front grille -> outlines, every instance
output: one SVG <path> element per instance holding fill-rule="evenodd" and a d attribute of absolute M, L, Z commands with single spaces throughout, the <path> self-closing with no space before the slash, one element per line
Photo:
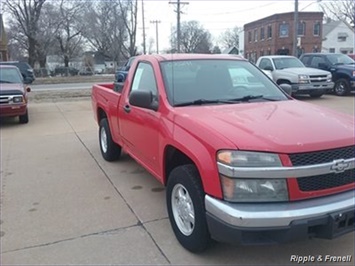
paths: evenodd
<path fill-rule="evenodd" d="M 303 166 L 331 162 L 338 159 L 347 159 L 354 158 L 355 156 L 355 146 L 351 146 L 349 147 L 341 148 L 314 152 L 302 153 L 293 154 L 289 154 L 289 156 L 294 167 L 295 166 Z"/>
<path fill-rule="evenodd" d="M 310 78 L 310 82 L 313 83 L 326 82 L 327 80 L 327 76 L 325 75 L 311 75 Z"/>
<path fill-rule="evenodd" d="M 311 176 L 306 177 L 298 178 L 297 179 L 298 184 L 301 191 L 316 191 L 320 190 L 333 188 L 353 183 L 355 180 L 355 173 L 354 169 L 350 169 L 350 170 L 345 171 L 342 173 L 332 173 L 323 175 Z"/>

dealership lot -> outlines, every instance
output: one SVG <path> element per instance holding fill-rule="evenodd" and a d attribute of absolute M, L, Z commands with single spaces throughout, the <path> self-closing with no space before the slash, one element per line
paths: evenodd
<path fill-rule="evenodd" d="M 30 123 L 25 125 L 18 124 L 16 119 L 3 119 L 0 126 L 1 146 L 1 265 L 13 265 L 26 264 L 30 265 L 105 264 L 184 264 L 189 265 L 216 264 L 298 264 L 290 261 L 291 256 L 311 256 L 324 258 L 328 255 L 333 256 L 351 256 L 351 262 L 330 263 L 332 265 L 354 265 L 354 233 L 331 241 L 317 239 L 301 242 L 282 245 L 258 246 L 232 246 L 219 243 L 203 254 L 192 254 L 183 249 L 176 240 L 170 227 L 165 206 L 165 190 L 154 178 L 128 156 L 124 156 L 120 162 L 108 163 L 102 159 L 98 144 L 98 128 L 93 118 L 90 99 L 85 98 L 75 101 L 43 102 L 30 103 Z M 340 97 L 326 95 L 319 99 L 300 98 L 300 100 L 334 109 L 354 116 L 354 96 Z"/>

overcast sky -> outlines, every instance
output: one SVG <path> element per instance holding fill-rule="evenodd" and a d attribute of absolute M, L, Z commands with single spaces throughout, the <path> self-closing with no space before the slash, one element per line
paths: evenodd
<path fill-rule="evenodd" d="M 209 30 L 214 38 L 215 45 L 221 33 L 226 30 L 236 26 L 243 27 L 244 24 L 269 16 L 276 13 L 294 12 L 294 0 L 260 1 L 252 1 L 231 0 L 227 1 L 207 0 L 191 0 L 189 1 L 181 0 L 181 2 L 187 2 L 190 4 L 182 6 L 182 10 L 181 21 L 198 20 L 205 28 Z M 169 47 L 169 37 L 171 27 L 176 25 L 176 13 L 174 12 L 176 5 L 169 4 L 169 0 L 144 0 L 145 19 L 145 23 L 147 39 L 147 46 L 149 38 L 155 39 L 156 26 L 149 21 L 156 20 L 162 21 L 158 24 L 159 38 L 159 50 L 161 51 Z M 317 0 L 299 0 L 299 11 L 321 11 L 318 6 Z M 141 0 L 139 0 L 139 40 L 138 47 L 142 42 L 142 27 Z M 153 50 L 156 51 L 156 45 L 154 42 Z"/>

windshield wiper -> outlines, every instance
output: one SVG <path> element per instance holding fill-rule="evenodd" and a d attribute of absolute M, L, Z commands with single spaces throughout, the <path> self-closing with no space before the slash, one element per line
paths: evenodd
<path fill-rule="evenodd" d="M 230 104 L 234 102 L 227 100 L 218 100 L 220 99 L 214 100 L 199 99 L 197 100 L 187 102 L 177 103 L 173 105 L 176 107 L 187 106 L 196 105 L 213 104 L 217 103 L 221 103 Z"/>
<path fill-rule="evenodd" d="M 241 98 L 228 99 L 228 101 L 233 102 L 242 102 L 251 100 L 256 99 L 261 99 L 269 101 L 279 101 L 279 99 L 268 98 L 263 96 L 264 95 L 246 95 L 248 96 L 240 97 Z"/>
<path fill-rule="evenodd" d="M 265 97 L 262 95 L 248 95 L 243 97 L 238 98 L 226 99 L 208 100 L 204 99 L 200 99 L 188 102 L 186 102 L 174 104 L 175 107 L 187 106 L 194 105 L 215 104 L 215 103 L 222 104 L 234 104 L 240 102 L 248 102 L 249 100 L 260 99 L 270 101 L 280 101 L 280 99 L 269 98 Z"/>

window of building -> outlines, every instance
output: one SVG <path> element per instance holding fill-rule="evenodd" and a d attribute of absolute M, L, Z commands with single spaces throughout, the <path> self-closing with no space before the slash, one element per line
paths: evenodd
<path fill-rule="evenodd" d="M 335 53 L 335 48 L 329 48 L 329 53 Z"/>
<path fill-rule="evenodd" d="M 272 38 L 272 28 L 270 24 L 267 28 L 267 38 Z"/>
<path fill-rule="evenodd" d="M 320 22 L 316 22 L 314 25 L 313 31 L 313 35 L 316 36 L 320 36 Z"/>
<path fill-rule="evenodd" d="M 338 42 L 345 42 L 348 36 L 348 34 L 346 33 L 339 32 L 338 35 Z"/>
<path fill-rule="evenodd" d="M 279 26 L 279 37 L 288 37 L 289 35 L 289 24 L 285 23 L 281 24 Z"/>
<path fill-rule="evenodd" d="M 298 25 L 298 36 L 305 36 L 306 29 L 306 25 L 305 22 L 299 22 Z"/>
<path fill-rule="evenodd" d="M 250 44 L 251 40 L 251 35 L 252 37 L 250 30 L 248 33 L 248 41 Z"/>
<path fill-rule="evenodd" d="M 254 31 L 254 42 L 257 42 L 258 40 L 258 32 L 256 28 Z"/>
<path fill-rule="evenodd" d="M 265 33 L 264 28 L 263 26 L 260 30 L 260 40 L 264 40 L 265 38 Z"/>

